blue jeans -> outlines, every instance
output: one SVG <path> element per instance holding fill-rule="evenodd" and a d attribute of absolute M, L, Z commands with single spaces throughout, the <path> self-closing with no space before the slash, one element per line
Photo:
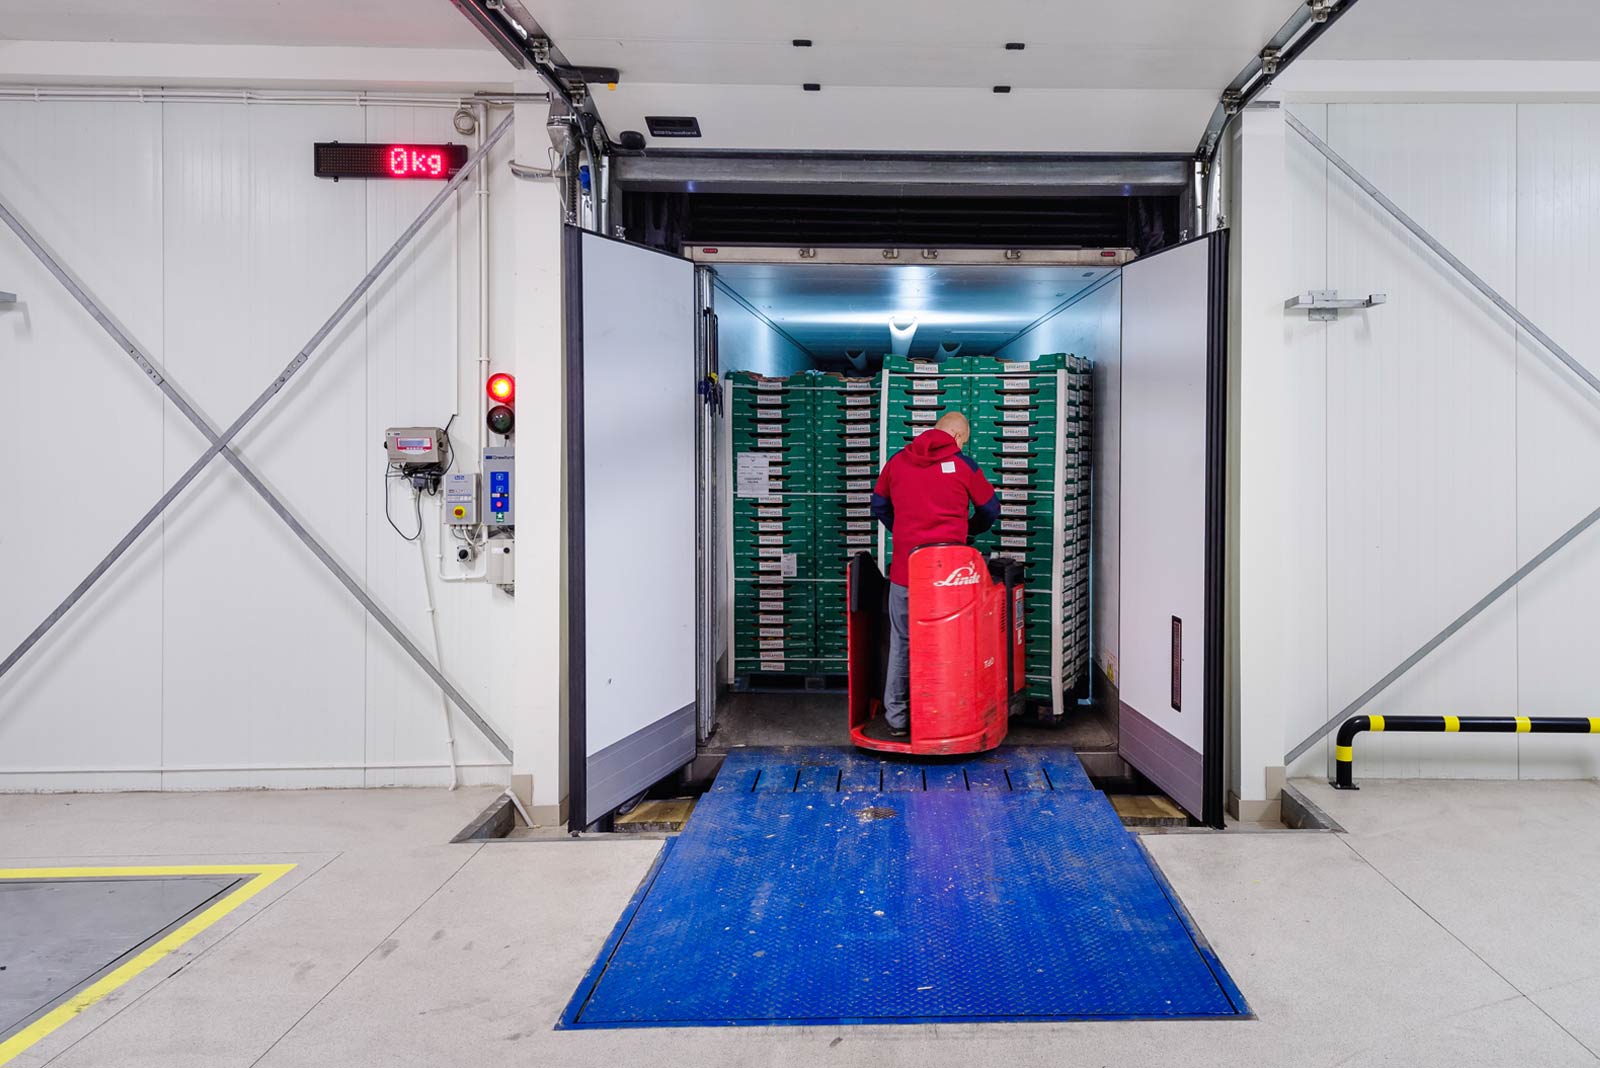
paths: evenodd
<path fill-rule="evenodd" d="M 890 635 L 884 702 L 884 716 L 887 723 L 896 729 L 905 729 L 909 726 L 910 702 L 909 612 L 908 587 L 891 582 L 889 601 Z"/>

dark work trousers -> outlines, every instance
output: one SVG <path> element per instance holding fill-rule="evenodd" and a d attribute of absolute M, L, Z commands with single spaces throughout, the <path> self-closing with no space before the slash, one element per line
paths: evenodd
<path fill-rule="evenodd" d="M 887 673 L 885 684 L 884 714 L 887 724 L 897 729 L 906 729 L 909 723 L 910 707 L 909 607 L 907 586 L 891 583 L 889 600 L 890 636 Z"/>

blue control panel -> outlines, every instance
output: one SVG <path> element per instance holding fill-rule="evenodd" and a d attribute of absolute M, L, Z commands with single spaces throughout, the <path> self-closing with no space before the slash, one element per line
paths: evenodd
<path fill-rule="evenodd" d="M 502 528 L 514 526 L 514 504 L 513 487 L 514 449 L 510 446 L 502 446 L 484 451 L 482 471 L 486 487 L 485 522 L 489 528 Z"/>

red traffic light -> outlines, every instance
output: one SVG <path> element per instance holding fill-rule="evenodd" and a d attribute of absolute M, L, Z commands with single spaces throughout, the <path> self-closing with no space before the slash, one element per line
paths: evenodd
<path fill-rule="evenodd" d="M 486 387 L 489 397 L 502 404 L 509 404 L 514 400 L 515 384 L 513 376 L 504 372 L 491 375 L 487 380 Z"/>

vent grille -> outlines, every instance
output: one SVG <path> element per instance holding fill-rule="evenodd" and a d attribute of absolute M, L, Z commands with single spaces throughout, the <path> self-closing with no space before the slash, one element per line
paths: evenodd
<path fill-rule="evenodd" d="M 646 123 L 651 135 L 658 138 L 697 138 L 702 135 L 696 116 L 646 116 Z"/>

